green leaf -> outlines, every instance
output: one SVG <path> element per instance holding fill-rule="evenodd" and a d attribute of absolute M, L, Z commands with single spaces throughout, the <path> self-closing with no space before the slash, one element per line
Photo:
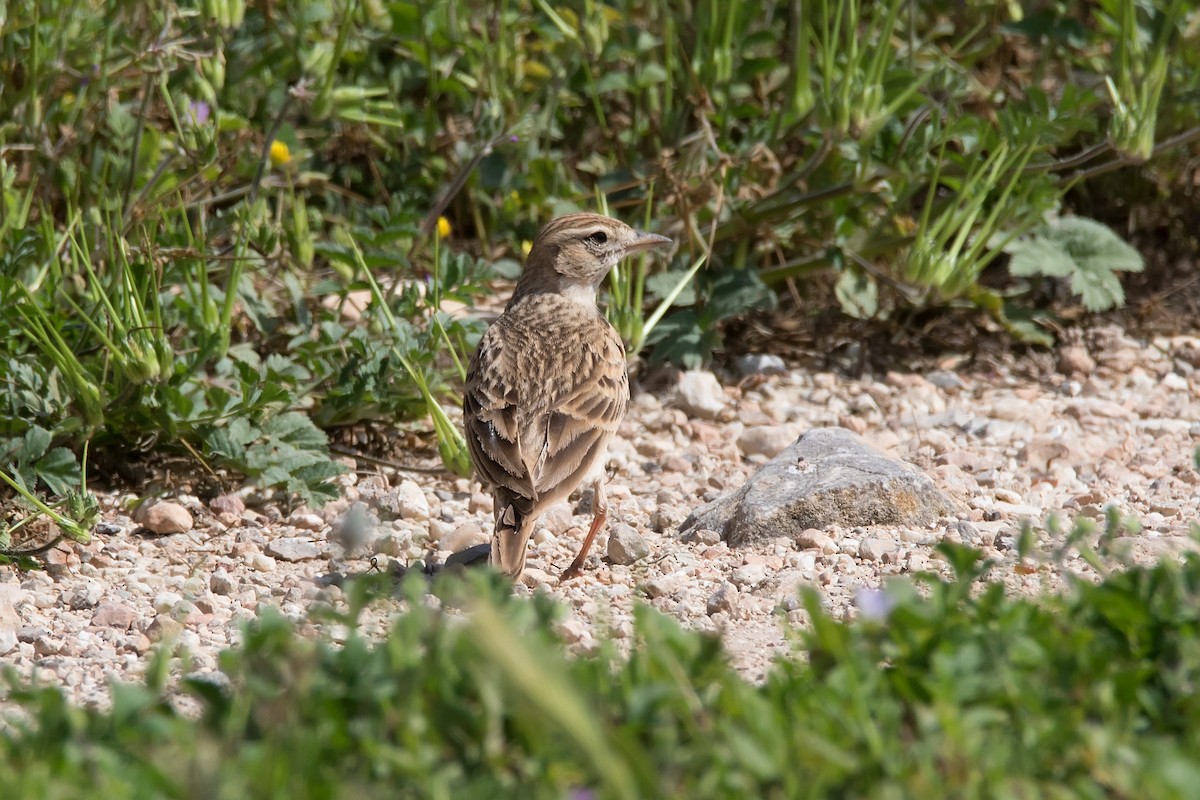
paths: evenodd
<path fill-rule="evenodd" d="M 1006 249 L 1010 255 L 1009 272 L 1017 276 L 1043 276 L 1057 278 L 1070 278 L 1072 291 L 1080 296 L 1086 308 L 1091 311 L 1105 310 L 1124 304 L 1124 295 L 1118 272 L 1141 272 L 1145 264 L 1140 254 L 1107 226 L 1087 218 L 1072 216 L 1057 219 L 1042 226 L 1027 238 L 1013 242 Z"/>
<path fill-rule="evenodd" d="M 835 287 L 835 295 L 844 313 L 858 319 L 871 319 L 878 313 L 878 289 L 874 277 L 862 270 L 848 265 L 842 272 Z"/>
<path fill-rule="evenodd" d="M 686 276 L 687 272 L 683 270 L 672 270 L 653 274 L 647 277 L 644 284 L 646 292 L 656 298 L 663 298 L 668 296 Z M 689 306 L 696 303 L 696 293 L 694 283 L 688 281 L 678 293 L 672 305 L 677 306 Z"/>
<path fill-rule="evenodd" d="M 37 461 L 34 467 L 37 476 L 46 486 L 53 495 L 63 496 L 79 486 L 80 468 L 75 456 L 71 451 L 63 447 L 58 447 L 51 450 L 43 457 Z"/>
<path fill-rule="evenodd" d="M 719 273 L 713 281 L 711 289 L 707 296 L 706 313 L 714 320 L 725 319 L 753 309 L 769 309 L 774 307 L 777 301 L 775 294 L 762 281 L 757 272 L 750 270 L 729 269 Z"/>

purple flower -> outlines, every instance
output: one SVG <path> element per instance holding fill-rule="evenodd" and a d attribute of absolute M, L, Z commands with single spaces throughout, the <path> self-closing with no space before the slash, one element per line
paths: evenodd
<path fill-rule="evenodd" d="M 863 619 L 873 621 L 884 621 L 896 605 L 895 599 L 890 596 L 885 590 L 860 588 L 855 593 L 855 602 Z"/>
<path fill-rule="evenodd" d="M 208 104 L 202 101 L 194 101 L 188 105 L 188 114 L 193 124 L 198 126 L 203 125 L 208 121 L 210 114 L 210 108 Z"/>

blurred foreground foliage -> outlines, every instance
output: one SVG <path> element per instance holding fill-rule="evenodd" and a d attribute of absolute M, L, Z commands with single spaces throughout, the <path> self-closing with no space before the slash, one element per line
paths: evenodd
<path fill-rule="evenodd" d="M 899 580 L 861 601 L 859 622 L 830 619 L 814 591 L 802 597 L 812 630 L 795 636 L 795 653 L 777 662 L 759 684 L 747 682 L 729 667 L 718 638 L 688 630 L 645 606 L 637 612 L 631 653 L 620 657 L 614 639 L 603 636 L 592 655 L 569 657 L 555 625 L 565 612 L 545 597 L 515 599 L 506 583 L 487 573 L 440 582 L 431 598 L 422 576 L 401 585 L 348 584 L 349 612 L 328 614 L 352 632 L 340 646 L 299 635 L 292 624 L 272 614 L 250 625 L 240 646 L 221 655 L 220 674 L 187 676 L 179 688 L 193 699 L 188 714 L 176 711 L 168 687 L 170 650 L 161 649 L 143 685 L 116 685 L 110 710 L 69 706 L 59 689 L 8 680 L 9 725 L 0 739 L 0 769 L 7 791 L 18 797 L 359 797 L 372 792 L 394 797 L 799 798 L 841 797 L 1192 797 L 1200 779 L 1200 708 L 1193 688 L 1200 677 L 1200 557 L 1168 558 L 1156 566 L 1113 570 L 1101 581 L 1076 580 L 1062 597 L 1008 597 L 1000 583 L 988 583 L 979 552 L 960 546 L 942 546 L 955 577 Z M 408 604 L 385 640 L 374 644 L 353 632 L 357 610 L 380 592 L 398 591 Z"/>

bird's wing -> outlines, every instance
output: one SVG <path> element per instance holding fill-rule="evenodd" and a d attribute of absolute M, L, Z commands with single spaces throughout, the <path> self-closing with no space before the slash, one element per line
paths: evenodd
<path fill-rule="evenodd" d="M 503 332 L 499 325 L 493 324 L 485 332 L 469 366 L 463 403 L 464 421 L 472 461 L 482 481 L 494 486 L 503 486 L 520 496 L 535 499 L 536 494 L 522 450 L 519 414 L 520 402 L 517 389 L 517 366 L 514 348 L 505 347 Z"/>
<path fill-rule="evenodd" d="M 464 415 L 472 457 L 482 479 L 494 485 L 500 485 L 533 500 L 564 485 L 573 490 L 599 449 L 617 429 L 628 402 L 628 390 L 623 347 L 618 336 L 605 322 L 589 336 L 580 336 L 581 341 L 555 340 L 552 352 L 541 352 L 527 341 L 507 341 L 505 329 L 496 324 L 487 330 L 471 363 L 464 401 Z M 564 362 L 571 352 L 576 363 Z"/>
<path fill-rule="evenodd" d="M 560 486 L 573 490 L 591 466 L 594 459 L 617 429 L 625 412 L 628 399 L 628 386 L 623 345 L 615 333 L 604 322 L 605 334 L 592 341 L 594 346 L 583 350 L 584 354 L 576 368 L 568 372 L 569 378 L 545 410 L 528 420 L 529 436 L 539 441 L 541 448 L 532 471 L 534 488 L 540 493 L 547 493 Z"/>

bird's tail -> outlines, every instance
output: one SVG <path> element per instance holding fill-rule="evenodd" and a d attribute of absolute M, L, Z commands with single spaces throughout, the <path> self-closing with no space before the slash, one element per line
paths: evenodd
<path fill-rule="evenodd" d="M 514 495 L 498 489 L 495 494 L 495 524 L 491 550 L 491 564 L 513 580 L 518 579 L 524 570 L 529 540 L 533 532 L 537 517 L 532 512 L 533 502 L 527 498 Z"/>

